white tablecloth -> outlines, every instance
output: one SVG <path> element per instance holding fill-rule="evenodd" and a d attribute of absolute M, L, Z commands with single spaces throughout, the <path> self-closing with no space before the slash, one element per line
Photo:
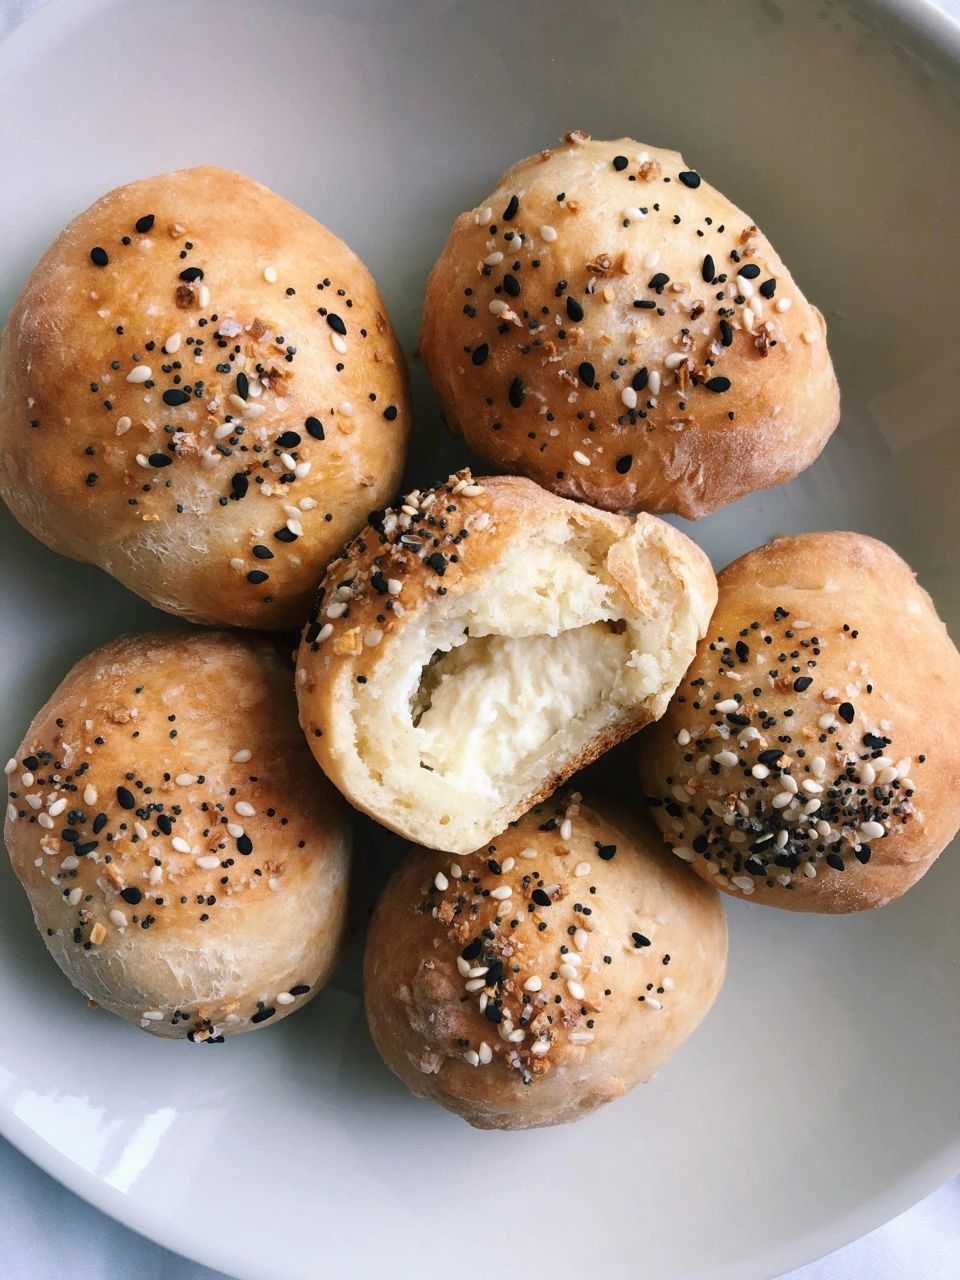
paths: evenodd
<path fill-rule="evenodd" d="M 124 1228 L 74 1196 L 0 1139 L 0 1280 L 118 1280 L 136 1276 L 136 1280 L 224 1280 L 221 1274 L 187 1261 Z M 782 1280 L 957 1280 L 960 1275 L 960 1177 L 894 1221 L 835 1254 L 790 1274 Z M 0 0 L 0 39 L 44 2 L 40 0 Z M 960 19 L 960 0 L 940 0 L 941 6 Z"/>

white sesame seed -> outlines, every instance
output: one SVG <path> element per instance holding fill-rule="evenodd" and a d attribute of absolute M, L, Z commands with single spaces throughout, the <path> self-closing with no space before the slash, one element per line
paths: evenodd
<path fill-rule="evenodd" d="M 527 992 L 534 993 L 539 992 L 542 988 L 542 980 L 539 976 L 535 975 L 528 978 L 523 984 L 524 988 Z"/>
<path fill-rule="evenodd" d="M 494 251 L 487 256 L 484 260 L 485 265 L 492 266 L 496 266 L 503 262 L 504 254 L 499 251 Z"/>
<path fill-rule="evenodd" d="M 204 870 L 213 870 L 220 866 L 220 860 L 218 856 L 214 855 L 205 855 L 196 859 L 195 863 L 198 868 Z"/>
<path fill-rule="evenodd" d="M 583 957 L 576 952 L 569 952 L 564 953 L 564 962 L 569 964 L 578 968 L 583 964 Z"/>
<path fill-rule="evenodd" d="M 63 858 L 60 864 L 62 870 L 75 870 L 79 865 L 79 859 L 77 855 L 70 854 Z"/>
<path fill-rule="evenodd" d="M 567 989 L 571 997 L 577 1000 L 582 1000 L 585 996 L 585 989 L 578 981 L 568 980 L 566 984 Z"/>
<path fill-rule="evenodd" d="M 651 250 L 644 256 L 643 264 L 645 268 L 650 269 L 656 267 L 659 263 L 661 255 L 659 250 Z"/>
<path fill-rule="evenodd" d="M 473 979 L 465 982 L 465 991 L 472 993 L 482 990 L 486 984 L 485 978 L 481 978 Z"/>
<path fill-rule="evenodd" d="M 480 1061 L 479 1056 L 475 1050 L 466 1050 L 463 1055 L 465 1061 L 470 1065 L 474 1067 L 479 1067 Z"/>
<path fill-rule="evenodd" d="M 183 338 L 179 332 L 175 332 L 164 341 L 163 346 L 167 354 L 175 354 L 179 349 Z"/>
<path fill-rule="evenodd" d="M 191 851 L 191 846 L 187 840 L 179 836 L 174 836 L 171 842 L 172 848 L 176 851 L 183 854 L 189 854 Z"/>
<path fill-rule="evenodd" d="M 748 895 L 754 892 L 755 885 L 751 877 L 737 875 L 731 878 L 731 883 Z"/>
<path fill-rule="evenodd" d="M 691 740 L 691 736 L 688 730 L 682 728 L 676 735 L 677 744 L 681 746 L 685 746 L 689 744 Z"/>
<path fill-rule="evenodd" d="M 152 378 L 152 370 L 148 365 L 138 364 L 126 375 L 126 382 L 134 384 L 141 384 Z"/>
<path fill-rule="evenodd" d="M 758 763 L 751 768 L 751 773 L 753 777 L 759 780 L 764 780 L 770 776 L 770 769 L 761 763 Z"/>
<path fill-rule="evenodd" d="M 443 873 L 438 871 L 434 878 L 434 884 L 437 889 L 442 892 L 446 890 L 449 886 L 449 880 Z"/>
<path fill-rule="evenodd" d="M 539 1057 L 543 1056 L 549 1051 L 550 1045 L 549 1039 L 542 1037 L 536 1040 L 530 1047 L 530 1051 L 533 1056 Z"/>
<path fill-rule="evenodd" d="M 91 784 L 87 784 L 84 789 L 83 797 L 85 804 L 90 805 L 96 804 L 98 797 L 98 793 L 96 787 Z"/>
<path fill-rule="evenodd" d="M 574 934 L 574 943 L 579 951 L 583 951 L 589 941 L 589 933 L 585 930 L 579 927 Z"/>
<path fill-rule="evenodd" d="M 148 879 L 152 886 L 158 885 L 161 880 L 163 875 L 163 867 L 155 864 L 150 868 Z"/>
<path fill-rule="evenodd" d="M 632 409 L 636 408 L 638 400 L 637 393 L 631 386 L 625 386 L 621 393 L 621 401 L 628 409 Z"/>
<path fill-rule="evenodd" d="M 488 307 L 489 311 L 493 314 L 501 314 L 509 309 L 508 304 L 504 301 L 500 299 L 494 299 L 489 302 Z"/>
<path fill-rule="evenodd" d="M 561 978 L 571 980 L 576 980 L 579 976 L 579 969 L 573 965 L 568 963 L 564 963 L 559 966 L 558 973 Z"/>
<path fill-rule="evenodd" d="M 70 890 L 67 896 L 68 903 L 72 906 L 78 905 L 83 895 L 83 890 L 79 886 Z"/>
<path fill-rule="evenodd" d="M 134 821 L 134 830 L 139 839 L 148 839 L 148 832 L 143 823 L 139 821 Z"/>
<path fill-rule="evenodd" d="M 727 768 L 736 766 L 738 762 L 738 756 L 733 752 L 729 750 L 720 750 L 713 758 L 716 763 L 722 767 Z"/>
<path fill-rule="evenodd" d="M 340 354 L 346 354 L 348 349 L 347 343 L 341 335 L 331 331 L 330 336 L 330 341 L 333 348 Z"/>
<path fill-rule="evenodd" d="M 804 875 L 808 878 L 815 878 L 817 874 L 816 868 L 812 863 L 808 862 L 804 864 L 803 869 Z"/>
<path fill-rule="evenodd" d="M 486 225 L 491 222 L 493 215 L 493 210 L 488 206 L 477 211 L 475 215 L 475 222 L 479 225 Z"/>
<path fill-rule="evenodd" d="M 667 355 L 663 363 L 667 369 L 673 371 L 686 362 L 687 358 L 686 354 L 682 352 L 674 352 Z"/>
<path fill-rule="evenodd" d="M 161 1010 L 152 1009 L 143 1011 L 140 1016 L 143 1020 L 150 1021 L 163 1021 L 164 1015 Z"/>
<path fill-rule="evenodd" d="M 244 748 L 236 751 L 231 757 L 231 761 L 234 763 L 247 763 L 251 758 L 253 752 L 249 749 Z"/>
<path fill-rule="evenodd" d="M 110 921 L 118 928 L 125 928 L 128 922 L 126 916 L 118 908 L 110 909 L 109 916 Z"/>
<path fill-rule="evenodd" d="M 663 1006 L 661 1001 L 652 996 L 648 995 L 644 1003 L 649 1007 L 657 1011 L 662 1010 Z"/>
<path fill-rule="evenodd" d="M 891 765 L 886 767 L 877 774 L 876 781 L 879 785 L 885 786 L 896 780 L 898 775 L 895 767 Z"/>
<path fill-rule="evenodd" d="M 354 412 L 354 407 L 351 401 L 345 400 L 339 403 L 338 407 L 338 411 L 341 415 L 349 418 L 353 416 Z"/>
<path fill-rule="evenodd" d="M 304 533 L 303 527 L 300 521 L 295 518 L 289 518 L 286 522 L 286 529 L 297 537 L 302 537 Z"/>
<path fill-rule="evenodd" d="M 276 1004 L 283 1006 L 287 1006 L 295 1002 L 296 997 L 295 997 L 289 992 L 281 992 L 276 995 L 275 1000 Z"/>
<path fill-rule="evenodd" d="M 548 224 L 543 224 L 540 228 L 540 237 L 546 242 L 551 243 L 556 241 L 557 237 L 557 233 L 556 229 Z"/>
<path fill-rule="evenodd" d="M 246 817 L 252 817 L 257 813 L 256 809 L 251 803 L 241 800 L 235 803 L 235 811 L 239 816 Z"/>
<path fill-rule="evenodd" d="M 798 790 L 798 785 L 795 779 L 788 773 L 783 773 L 780 778 L 780 783 L 783 789 L 792 794 L 796 794 Z"/>
<path fill-rule="evenodd" d="M 823 792 L 823 786 L 810 778 L 805 778 L 802 783 L 803 790 L 812 795 L 817 795 Z"/>
<path fill-rule="evenodd" d="M 526 1033 L 523 1029 L 518 1028 L 508 1033 L 507 1038 L 508 1042 L 513 1043 L 520 1043 L 525 1039 Z"/>
<path fill-rule="evenodd" d="M 197 776 L 189 773 L 181 773 L 176 776 L 175 781 L 177 785 L 187 787 L 195 784 L 197 780 Z"/>
<path fill-rule="evenodd" d="M 239 839 L 244 833 L 244 829 L 241 824 L 233 823 L 227 823 L 226 826 L 227 833 L 234 839 Z"/>
<path fill-rule="evenodd" d="M 724 714 L 734 713 L 738 710 L 739 704 L 735 699 L 725 699 L 715 703 L 715 708 L 719 713 Z"/>
<path fill-rule="evenodd" d="M 785 829 L 781 829 L 777 834 L 775 840 L 776 847 L 782 849 L 788 843 L 788 833 Z"/>
<path fill-rule="evenodd" d="M 566 841 L 569 841 L 572 835 L 572 823 L 569 818 L 565 818 L 561 824 L 559 830 L 560 838 Z"/>
<path fill-rule="evenodd" d="M 34 782 L 34 777 L 33 773 L 28 771 L 23 773 L 21 776 L 21 783 L 23 786 L 28 788 L 32 786 Z"/>
<path fill-rule="evenodd" d="M 372 629 L 364 635 L 364 646 L 374 648 L 380 644 L 383 638 L 383 631 L 379 629 Z"/>
<path fill-rule="evenodd" d="M 775 307 L 778 313 L 785 313 L 792 307 L 792 299 L 784 296 L 777 300 Z"/>
<path fill-rule="evenodd" d="M 743 323 L 748 332 L 753 330 L 755 320 L 754 310 L 749 306 L 745 306 L 742 313 Z"/>
<path fill-rule="evenodd" d="M 810 816 L 819 810 L 822 802 L 818 799 L 811 799 L 803 805 L 801 811 L 804 816 Z"/>
<path fill-rule="evenodd" d="M 492 1050 L 490 1046 L 486 1041 L 482 1041 L 478 1047 L 478 1055 L 481 1063 L 485 1065 L 490 1063 L 492 1059 Z"/>
<path fill-rule="evenodd" d="M 818 721 L 818 727 L 823 730 L 827 730 L 835 726 L 837 722 L 835 717 L 831 714 L 827 713 L 820 717 Z"/>
<path fill-rule="evenodd" d="M 772 806 L 776 809 L 783 809 L 792 803 L 794 798 L 793 793 L 783 790 L 773 797 Z"/>
<path fill-rule="evenodd" d="M 512 897 L 512 888 L 509 886 L 500 886 L 490 891 L 491 898 L 502 901 Z"/>
<path fill-rule="evenodd" d="M 465 978 L 469 976 L 470 969 L 470 965 L 461 955 L 456 958 L 457 969 L 461 976 Z"/>
<path fill-rule="evenodd" d="M 802 340 L 805 344 L 810 345 L 814 344 L 817 340 L 818 334 L 812 330 L 804 330 L 801 335 Z"/>
<path fill-rule="evenodd" d="M 646 215 L 638 206 L 627 206 L 622 209 L 621 215 L 624 219 L 641 221 L 645 219 Z"/>
<path fill-rule="evenodd" d="M 520 852 L 520 857 L 527 859 L 532 859 L 537 857 L 537 849 L 529 847 Z"/>
<path fill-rule="evenodd" d="M 507 857 L 501 865 L 501 869 L 504 874 L 508 873 L 516 866 L 514 857 Z"/>
<path fill-rule="evenodd" d="M 205 284 L 200 284 L 198 292 L 198 303 L 201 308 L 208 308 L 210 301 L 210 292 L 209 287 Z"/>
<path fill-rule="evenodd" d="M 276 268 L 269 264 L 263 271 L 263 278 L 268 283 L 276 283 L 278 276 Z"/>
<path fill-rule="evenodd" d="M 18 765 L 16 758 L 11 757 L 6 763 L 4 770 L 5 774 L 9 777 L 17 769 Z"/>
<path fill-rule="evenodd" d="M 475 484 L 464 485 L 461 491 L 463 496 L 470 497 L 482 495 L 485 491 L 484 487 L 474 483 Z"/>
<path fill-rule="evenodd" d="M 590 460 L 582 451 L 574 450 L 572 456 L 573 460 L 580 465 L 585 466 L 591 465 Z"/>
<path fill-rule="evenodd" d="M 580 861 L 574 869 L 574 877 L 581 878 L 586 876 L 589 874 L 591 864 L 586 861 Z"/>
<path fill-rule="evenodd" d="M 11 801 L 7 807 L 7 820 L 12 823 L 17 821 L 18 817 L 18 813 L 15 805 Z"/>
<path fill-rule="evenodd" d="M 677 857 L 686 862 L 692 863 L 695 859 L 694 851 L 690 848 L 685 846 L 675 846 L 672 851 Z"/>
<path fill-rule="evenodd" d="M 39 825 L 47 829 L 51 829 L 55 826 L 53 819 L 49 813 L 40 813 L 37 820 Z"/>
<path fill-rule="evenodd" d="M 650 371 L 648 382 L 648 390 L 652 396 L 658 395 L 661 388 L 661 373 L 657 370 Z"/>
<path fill-rule="evenodd" d="M 325 641 L 332 634 L 333 630 L 332 623 L 328 622 L 320 629 L 317 635 L 316 640 L 317 643 Z"/>
<path fill-rule="evenodd" d="M 859 830 L 861 836 L 871 840 L 884 838 L 886 830 L 882 824 L 873 820 L 861 823 Z"/>
<path fill-rule="evenodd" d="M 462 870 L 459 864 L 455 863 L 451 863 L 450 870 L 450 874 L 453 879 L 459 879 L 462 874 Z"/>
<path fill-rule="evenodd" d="M 27 804 L 35 810 L 39 810 L 42 805 L 42 800 L 39 794 L 31 794 L 26 797 Z"/>
<path fill-rule="evenodd" d="M 281 452 L 280 456 L 280 460 L 286 470 L 294 472 L 297 464 L 295 459 L 288 452 Z"/>
<path fill-rule="evenodd" d="M 51 816 L 58 816 L 66 807 L 68 802 L 66 798 L 60 798 L 48 806 L 48 811 Z"/>

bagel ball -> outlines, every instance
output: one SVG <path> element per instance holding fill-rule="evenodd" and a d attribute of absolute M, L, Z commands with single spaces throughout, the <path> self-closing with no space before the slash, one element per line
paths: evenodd
<path fill-rule="evenodd" d="M 839 396 L 821 314 L 807 302 L 776 252 L 750 218 L 690 169 L 678 153 L 623 139 L 604 143 L 573 132 L 561 147 L 523 160 L 505 173 L 493 193 L 458 219 L 429 279 L 419 345 L 448 422 L 495 469 L 527 475 L 554 492 L 610 510 L 668 512 L 695 519 L 760 488 L 788 481 L 814 462 L 838 422 Z"/>
<path fill-rule="evenodd" d="M 289 664 L 268 638 L 215 632 L 169 632 L 119 638 L 79 661 L 35 718 L 8 769 L 9 802 L 5 831 L 7 849 L 49 951 L 70 981 L 93 1002 L 156 1035 L 205 1042 L 270 1024 L 301 1006 L 325 984 L 339 956 L 345 932 L 350 845 L 349 810 L 316 769 L 297 726 Z"/>
<path fill-rule="evenodd" d="M 14 306 L 0 347 L 0 494 L 20 523 L 54 551 L 98 565 L 161 609 L 197 622 L 268 628 L 299 627 L 323 568 L 373 509 L 395 493 L 404 461 L 410 405 L 403 359 L 375 284 L 359 259 L 330 231 L 270 190 L 237 173 L 204 166 L 137 181 L 108 194 L 70 223 L 37 265 Z"/>
<path fill-rule="evenodd" d="M 419 848 L 398 868 L 377 905 L 367 941 L 364 980 L 367 1015 L 372 1037 L 387 1066 L 417 1095 L 438 1102 L 479 1128 L 518 1129 L 574 1121 L 653 1076 L 702 1021 L 720 990 L 726 965 L 727 928 L 719 896 L 663 853 L 652 827 L 607 805 L 586 803 L 577 793 L 536 807 L 488 846 L 462 858 Z"/>
<path fill-rule="evenodd" d="M 960 826 L 960 657 L 928 597 L 905 562 L 887 545 L 860 534 L 838 532 L 782 537 L 733 561 L 719 576 L 719 603 L 708 632 L 662 721 L 638 737 L 642 781 L 656 820 L 675 853 L 718 888 L 756 902 L 797 910 L 837 913 L 882 906 L 904 893 L 926 872 Z"/>
<path fill-rule="evenodd" d="M 301 721 L 314 753 L 328 776 L 354 805 L 410 841 L 466 854 L 493 837 L 583 766 L 663 713 L 707 626 L 717 597 L 714 573 L 702 550 L 657 517 L 643 515 L 632 521 L 555 497 L 522 477 L 475 478 L 465 469 L 433 489 L 407 494 L 398 510 L 374 513 L 370 524 L 328 569 L 299 649 L 297 679 Z"/>

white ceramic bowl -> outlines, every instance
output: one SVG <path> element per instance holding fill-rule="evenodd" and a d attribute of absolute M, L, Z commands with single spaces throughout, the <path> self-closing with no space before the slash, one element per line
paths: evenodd
<path fill-rule="evenodd" d="M 380 283 L 407 349 L 413 351 L 426 272 L 454 215 L 483 194 L 504 166 L 573 127 L 672 146 L 759 220 L 826 319 L 844 398 L 843 424 L 819 462 L 795 483 L 736 504 L 692 530 L 719 565 L 778 531 L 850 527 L 888 539 L 912 562 L 956 633 L 960 610 L 957 400 L 960 254 L 956 157 L 960 156 L 957 30 L 926 6 L 858 3 L 503 2 L 150 3 L 56 0 L 0 49 L 0 303 L 5 309 L 52 234 L 105 189 L 144 174 L 208 161 L 247 170 L 325 221 L 362 255 Z M 905 900 L 862 918 L 806 918 L 731 902 L 731 964 L 727 986 L 707 1023 L 656 1082 L 572 1128 L 523 1134 L 483 1134 L 409 1096 L 378 1062 L 365 1030 L 355 958 L 310 1009 L 272 1030 L 212 1049 L 154 1040 L 86 1006 L 53 969 L 7 866 L 0 869 L 0 1130 L 57 1177 L 105 1210 L 163 1243 L 250 1280 L 336 1275 L 446 1277 L 452 1266 L 521 1268 L 542 1275 L 745 1280 L 775 1275 L 872 1228 L 960 1169 L 959 863 L 954 849 Z M 31 715 L 75 658 L 118 632 L 165 621 L 98 571 L 67 563 L 2 517 L 2 755 L 14 749 Z M 418 416 L 410 477 L 431 480 L 465 457 L 440 427 L 431 391 L 414 364 Z M 360 836 L 371 892 L 397 847 L 365 825 Z"/>

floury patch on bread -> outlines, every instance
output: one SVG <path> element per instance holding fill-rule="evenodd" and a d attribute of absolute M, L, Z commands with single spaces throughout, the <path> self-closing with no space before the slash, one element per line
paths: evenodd
<path fill-rule="evenodd" d="M 628 519 L 555 497 L 524 478 L 476 478 L 464 470 L 433 489 L 408 495 L 397 509 L 380 513 L 328 570 L 300 648 L 296 675 L 301 722 L 321 767 L 349 800 L 384 825 L 421 844 L 460 853 L 475 849 L 594 758 L 662 714 L 709 621 L 716 597 L 715 579 L 705 555 L 683 535 L 652 515 Z"/>

